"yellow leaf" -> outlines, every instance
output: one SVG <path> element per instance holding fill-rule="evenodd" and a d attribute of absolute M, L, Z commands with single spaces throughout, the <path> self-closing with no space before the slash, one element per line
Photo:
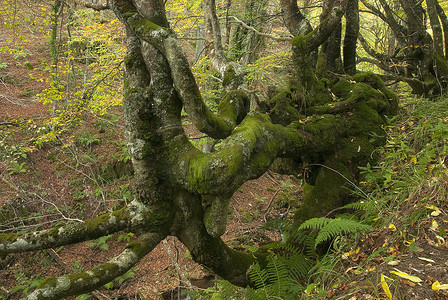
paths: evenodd
<path fill-rule="evenodd" d="M 409 280 L 413 282 L 419 283 L 422 282 L 422 279 L 418 278 L 420 277 L 410 275 L 404 272 L 400 271 L 397 268 L 396 270 L 398 271 L 390 271 L 390 273 L 394 274 L 402 278 Z"/>
<path fill-rule="evenodd" d="M 390 229 L 395 232 L 396 230 L 397 232 L 397 229 L 395 225 L 391 223 L 388 227 Z"/>
<path fill-rule="evenodd" d="M 417 160 L 415 156 L 413 156 L 410 161 L 410 163 L 416 164 L 417 162 Z"/>
<path fill-rule="evenodd" d="M 430 228 L 434 230 L 436 230 L 438 227 L 438 223 L 434 220 L 432 220 L 432 223 Z"/>
<path fill-rule="evenodd" d="M 432 285 L 432 289 L 435 291 L 439 291 L 439 289 L 440 283 L 437 281 L 435 281 Z"/>
<path fill-rule="evenodd" d="M 431 213 L 431 216 L 436 216 L 440 215 L 441 211 L 436 206 L 432 205 L 426 207 L 433 210 Z"/>
<path fill-rule="evenodd" d="M 388 286 L 387 282 L 385 281 L 385 277 L 381 272 L 381 285 L 385 293 L 389 299 L 392 299 L 392 295 Z"/>

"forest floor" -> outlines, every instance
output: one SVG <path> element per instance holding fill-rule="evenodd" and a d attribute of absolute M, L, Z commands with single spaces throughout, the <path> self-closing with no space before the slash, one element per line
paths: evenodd
<path fill-rule="evenodd" d="M 0 232 L 6 232 L 15 226 L 25 230 L 37 226 L 41 228 L 62 223 L 70 219 L 88 218 L 123 204 L 129 200 L 132 182 L 123 148 L 122 128 L 119 107 L 107 116 L 97 116 L 87 113 L 82 116 L 82 126 L 75 127 L 72 135 L 76 141 L 73 148 L 65 148 L 53 141 L 30 153 L 15 166 L 7 160 L 0 161 L 0 217 L 2 221 Z M 388 226 L 365 234 L 351 250 L 335 258 L 338 262 L 330 272 L 333 276 L 319 292 L 311 288 L 302 298 L 320 299 L 448 299 L 446 290 L 433 290 L 434 283 L 448 284 L 448 242 L 442 233 L 448 231 L 448 209 L 445 196 L 448 184 L 445 179 L 435 178 L 433 183 L 425 184 L 402 205 L 389 213 L 391 222 Z M 229 222 L 223 240 L 233 247 L 242 250 L 281 240 L 279 231 L 263 229 L 263 225 L 270 220 L 290 217 L 292 212 L 301 203 L 301 177 L 288 177 L 268 172 L 256 180 L 247 182 L 233 195 L 230 206 Z M 169 237 L 147 256 L 124 278 L 116 280 L 113 284 L 91 293 L 91 299 L 161 299 L 178 299 L 176 292 L 178 287 L 204 289 L 215 284 L 215 277 L 203 267 L 192 261 L 184 246 L 174 238 Z M 0 262 L 0 299 L 19 299 L 21 294 L 30 290 L 43 278 L 88 269 L 107 260 L 121 251 L 131 235 L 117 234 L 106 239 L 37 252 L 11 255 Z M 23 149 L 30 144 L 20 144 L 37 136 L 37 129 L 51 126 L 51 108 L 35 101 L 35 95 L 47 86 L 30 78 L 25 60 L 14 59 L 4 53 L 0 53 L 0 60 L 9 66 L 0 69 L 0 138 L 12 145 L 11 139 Z M 419 211 L 421 198 L 429 199 L 435 206 L 428 206 L 426 213 L 418 222 L 400 223 L 403 216 L 410 216 Z M 42 53 L 47 46 L 45 39 L 33 40 L 34 53 Z M 30 55 L 25 59 L 30 65 L 38 66 L 41 60 L 40 55 Z M 185 130 L 192 138 L 198 134 L 189 122 L 185 122 Z M 9 32 L 3 31 L 0 35 L 0 42 L 5 40 Z M 35 219 L 22 218 L 32 212 Z M 1 149 L 14 155 L 15 149 Z M 12 224 L 4 220 L 15 220 Z"/>

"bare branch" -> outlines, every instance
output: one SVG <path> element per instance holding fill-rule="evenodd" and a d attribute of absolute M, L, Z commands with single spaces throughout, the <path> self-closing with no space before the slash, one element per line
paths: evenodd
<path fill-rule="evenodd" d="M 246 24 L 246 23 L 234 16 L 227 16 L 232 19 L 237 23 L 243 26 L 243 27 L 256 33 L 257 35 L 272 39 L 278 41 L 291 41 L 292 38 L 290 37 L 280 37 L 265 33 L 259 31 L 253 27 Z"/>

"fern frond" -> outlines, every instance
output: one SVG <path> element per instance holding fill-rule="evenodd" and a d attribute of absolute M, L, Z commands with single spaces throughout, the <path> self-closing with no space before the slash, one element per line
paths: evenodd
<path fill-rule="evenodd" d="M 291 280 L 289 276 L 288 270 L 283 262 L 279 259 L 275 257 L 270 257 L 267 267 L 269 278 L 269 282 L 266 288 L 268 294 L 272 296 L 276 296 L 280 297 L 285 294 L 286 291 L 291 284 Z"/>
<path fill-rule="evenodd" d="M 363 232 L 370 230 L 372 227 L 354 220 L 337 218 L 335 219 L 331 219 L 319 232 L 316 238 L 315 243 L 315 248 L 319 244 L 334 238 L 335 237 L 341 235 L 345 235 Z"/>
<path fill-rule="evenodd" d="M 342 209 L 350 209 L 362 211 L 360 210 L 366 210 L 366 209 L 368 206 L 367 202 L 356 202 L 354 203 L 350 203 L 346 205 L 343 206 Z"/>
<path fill-rule="evenodd" d="M 309 270 L 313 267 L 314 263 L 308 258 L 305 255 L 299 254 L 296 255 L 287 257 L 282 257 L 283 262 L 286 267 L 287 267 L 289 274 L 290 278 L 297 283 L 298 282 L 299 282 L 308 274 Z"/>
<path fill-rule="evenodd" d="M 255 288 L 259 289 L 264 288 L 266 287 L 267 283 L 269 277 L 266 269 L 262 269 L 258 263 L 253 265 L 251 270 L 249 274 L 249 278 L 254 282 Z"/>
<path fill-rule="evenodd" d="M 322 217 L 320 218 L 312 218 L 305 221 L 299 228 L 299 230 L 306 229 L 321 229 L 327 225 L 330 221 L 335 219 L 328 218 Z"/>

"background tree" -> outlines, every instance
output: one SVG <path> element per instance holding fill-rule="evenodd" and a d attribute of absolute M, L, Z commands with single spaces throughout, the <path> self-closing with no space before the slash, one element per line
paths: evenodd
<path fill-rule="evenodd" d="M 389 2 L 385 0 L 374 2 L 362 1 L 363 5 L 373 14 L 382 20 L 390 28 L 394 38 L 391 47 L 394 51 L 379 51 L 370 45 L 365 33 L 360 36 L 360 40 L 364 49 L 374 59 L 362 59 L 373 63 L 397 80 L 404 81 L 410 85 L 416 95 L 440 95 L 446 88 L 446 78 L 448 70 L 448 64 L 446 58 L 446 47 L 443 42 L 446 36 L 448 27 L 447 19 L 444 11 L 437 0 L 428 1 L 425 6 L 424 2 L 414 1 L 399 1 Z"/>
<path fill-rule="evenodd" d="M 135 173 L 135 188 L 133 201 L 123 208 L 81 222 L 33 232 L 0 234 L 0 255 L 56 247 L 97 238 L 119 231 L 132 232 L 137 236 L 119 256 L 88 271 L 45 279 L 28 299 L 56 299 L 89 291 L 126 272 L 168 235 L 176 236 L 189 250 L 194 260 L 231 282 L 242 286 L 252 283 L 247 274 L 254 262 L 265 264 L 266 254 L 262 252 L 246 253 L 229 248 L 220 238 L 226 227 L 229 198 L 244 182 L 258 177 L 270 168 L 284 172 L 299 172 L 311 167 L 307 180 L 309 187 L 304 206 L 295 214 L 295 221 L 298 226 L 306 219 L 332 210 L 347 201 L 344 186 L 360 178 L 357 166 L 373 160 L 371 155 L 375 147 L 382 144 L 384 116 L 395 112 L 397 99 L 375 74 L 359 74 L 350 78 L 319 78 L 312 65 L 319 47 L 327 40 L 345 12 L 347 1 L 335 2 L 330 11 L 321 18 L 320 23 L 314 30 L 292 1 L 282 3 L 286 24 L 293 35 L 292 43 L 295 74 L 288 87 L 264 103 L 261 111 L 249 111 L 249 99 L 240 82 L 244 82 L 244 73 L 222 53 L 220 25 L 217 20 L 214 1 L 206 1 L 207 16 L 212 32 L 217 65 L 226 90 L 216 112 L 212 112 L 205 103 L 191 71 L 189 63 L 167 19 L 164 0 L 111 0 L 109 6 L 126 27 L 127 55 L 124 61 L 125 69 L 123 106 L 125 123 L 124 133 Z M 181 124 L 181 110 L 184 109 L 197 129 L 212 138 L 224 140 L 221 149 L 206 154 L 194 147 L 186 136 Z"/>

